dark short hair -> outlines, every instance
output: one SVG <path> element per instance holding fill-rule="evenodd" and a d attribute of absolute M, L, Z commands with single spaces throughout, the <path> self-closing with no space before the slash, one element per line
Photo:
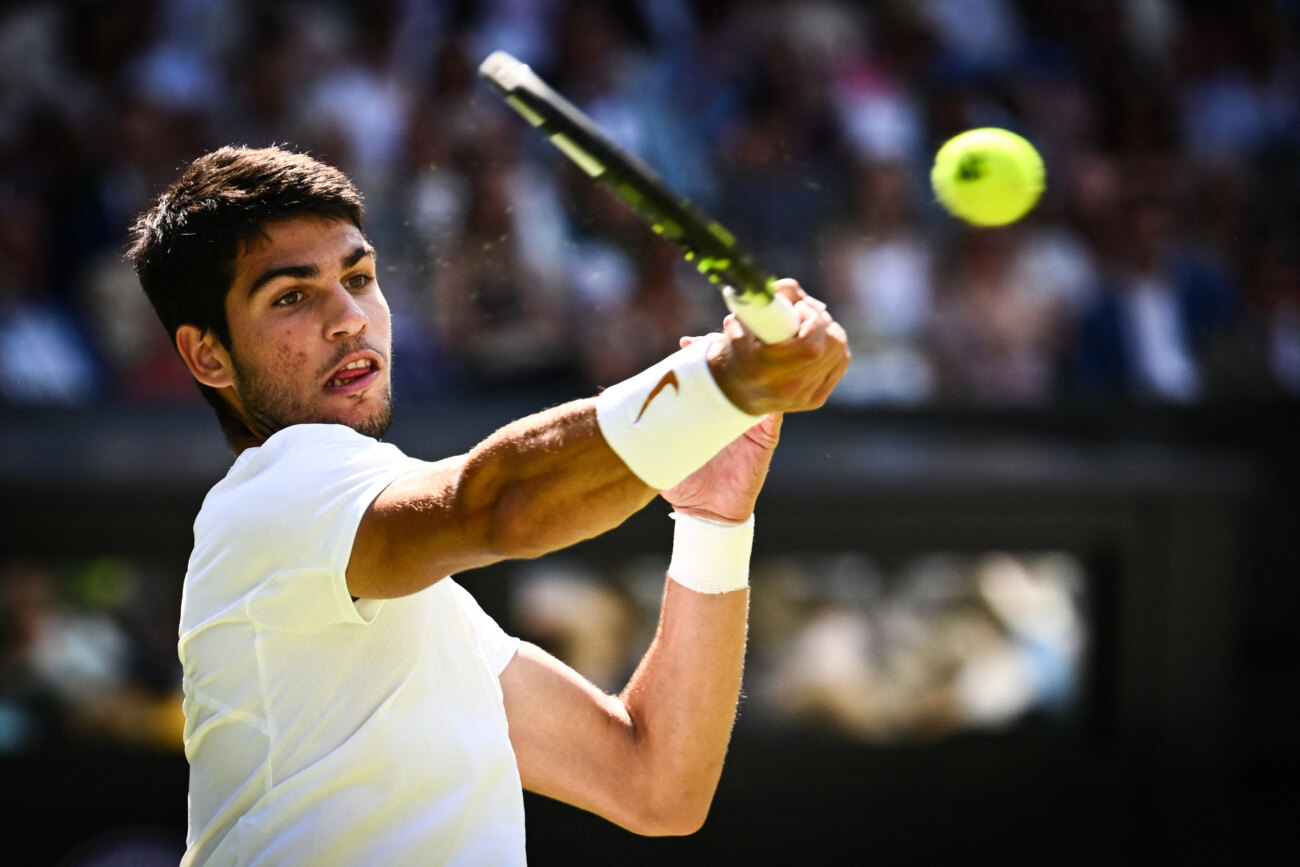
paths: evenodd
<path fill-rule="evenodd" d="M 265 236 L 268 223 L 305 216 L 350 222 L 361 230 L 363 210 L 361 194 L 343 172 L 312 157 L 277 147 L 258 148 L 224 147 L 192 161 L 173 185 L 163 192 L 133 226 L 128 256 L 154 309 L 172 341 L 181 325 L 190 324 L 215 335 L 228 350 L 231 337 L 224 304 L 233 280 L 235 259 L 248 245 Z M 215 390 L 200 383 L 200 390 L 216 410 L 229 436 L 233 418 Z"/>

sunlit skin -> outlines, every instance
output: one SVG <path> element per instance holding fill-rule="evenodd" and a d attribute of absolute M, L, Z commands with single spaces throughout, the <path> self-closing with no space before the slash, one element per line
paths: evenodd
<path fill-rule="evenodd" d="M 339 423 L 378 438 L 391 422 L 391 325 L 389 309 L 376 279 L 376 256 L 360 230 L 349 222 L 300 217 L 266 225 L 265 236 L 241 251 L 234 264 L 232 283 L 225 302 L 231 338 L 228 349 L 212 334 L 187 325 L 178 330 L 177 341 L 182 355 L 198 380 L 219 389 L 259 441 L 290 425 L 305 423 Z M 363 365 L 358 369 L 344 369 L 355 361 Z"/>

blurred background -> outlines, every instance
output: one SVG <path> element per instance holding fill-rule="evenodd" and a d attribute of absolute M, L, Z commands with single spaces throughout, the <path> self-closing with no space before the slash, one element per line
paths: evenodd
<path fill-rule="evenodd" d="M 462 450 L 510 419 L 616 382 L 675 348 L 677 336 L 713 329 L 724 311 L 708 284 L 618 204 L 563 161 L 476 79 L 478 61 L 499 47 L 513 52 L 724 224 L 775 274 L 796 276 L 849 330 L 855 362 L 827 410 L 790 420 L 759 514 L 747 687 L 723 784 L 706 830 L 687 840 L 640 840 L 564 806 L 529 797 L 530 861 L 548 863 L 936 863 L 1268 863 L 1293 818 L 1300 683 L 1300 453 L 1300 4 L 1293 0 L 918 0 L 762 2 L 687 0 L 384 0 L 380 2 L 71 0 L 0 3 L 0 637 L 0 865 L 174 864 L 184 847 L 186 768 L 180 742 L 176 617 L 194 513 L 230 460 L 218 429 L 122 259 L 129 225 L 190 159 L 224 144 L 284 144 L 342 166 L 361 188 L 395 325 L 397 421 L 389 438 L 421 458 Z M 507 628 L 551 648 L 607 689 L 619 689 L 652 630 L 672 531 L 664 508 L 652 506 L 610 535 L 550 557 L 464 575 L 464 583 Z M 927 184 L 933 153 L 951 134 L 982 125 L 1007 127 L 1033 140 L 1047 163 L 1048 191 L 1030 217 L 1008 228 L 971 230 L 940 211 Z"/>

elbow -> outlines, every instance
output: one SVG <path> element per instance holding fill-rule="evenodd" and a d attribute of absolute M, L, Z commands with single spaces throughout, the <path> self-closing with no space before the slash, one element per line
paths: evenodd
<path fill-rule="evenodd" d="M 634 809 L 618 823 L 627 830 L 642 836 L 664 837 L 692 835 L 702 828 L 708 816 L 712 802 L 713 792 L 712 787 L 706 792 L 663 792 L 640 797 Z"/>
<path fill-rule="evenodd" d="M 676 809 L 668 813 L 659 813 L 642 817 L 633 826 L 624 826 L 627 830 L 642 836 L 663 837 L 692 835 L 702 828 L 708 815 L 707 809 L 691 811 Z"/>
<path fill-rule="evenodd" d="M 650 826 L 648 830 L 640 833 L 644 836 L 689 836 L 702 829 L 708 815 L 708 809 L 707 804 L 704 809 L 692 811 L 676 811 L 674 815 L 662 817 L 660 821 Z"/>
<path fill-rule="evenodd" d="M 723 753 L 690 756 L 681 740 L 661 741 L 654 745 L 644 737 L 645 726 L 632 726 L 632 733 L 639 746 L 636 759 L 625 764 L 611 802 L 619 814 L 609 817 L 627 830 L 642 836 L 688 836 L 700 831 L 709 816 L 723 769 Z"/>

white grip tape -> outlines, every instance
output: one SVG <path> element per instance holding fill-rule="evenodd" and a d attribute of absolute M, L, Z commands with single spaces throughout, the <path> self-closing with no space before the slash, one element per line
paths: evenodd
<path fill-rule="evenodd" d="M 717 334 L 700 339 L 635 376 L 607 388 L 596 400 L 597 422 L 606 441 L 634 474 L 648 485 L 659 490 L 671 488 L 707 462 L 723 448 L 762 419 L 735 408 L 715 382 L 707 362 L 707 349 Z"/>
<path fill-rule="evenodd" d="M 673 548 L 668 574 L 677 583 L 696 592 L 711 594 L 719 594 L 747 587 L 749 583 L 749 570 L 754 532 L 754 515 L 741 524 L 728 524 L 674 511 L 671 516 L 675 521 Z"/>
<path fill-rule="evenodd" d="M 764 343 L 771 344 L 782 342 L 797 334 L 799 322 L 798 316 L 788 298 L 778 294 L 765 304 L 759 305 L 747 303 L 745 297 L 735 292 L 731 286 L 724 287 L 723 296 L 729 310 L 734 313 L 747 328 Z"/>

